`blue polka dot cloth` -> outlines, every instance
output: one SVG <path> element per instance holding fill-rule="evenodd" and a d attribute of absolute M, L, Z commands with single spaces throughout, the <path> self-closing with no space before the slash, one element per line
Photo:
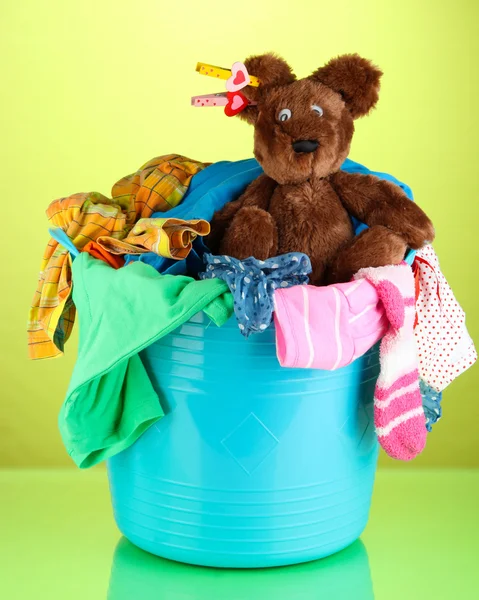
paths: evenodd
<path fill-rule="evenodd" d="M 442 392 L 437 392 L 424 381 L 420 380 L 420 390 L 422 398 L 422 403 L 426 419 L 426 427 L 429 432 L 432 430 L 432 425 L 436 423 L 442 416 L 442 410 L 441 406 Z"/>
<path fill-rule="evenodd" d="M 271 325 L 274 308 L 273 294 L 276 288 L 286 288 L 296 285 L 306 284 L 310 281 L 307 275 L 312 271 L 310 258 L 302 253 L 290 253 L 262 261 L 251 257 L 242 261 L 226 255 L 215 256 L 210 254 L 205 254 L 203 258 L 206 265 L 206 272 L 198 274 L 201 279 L 214 278 L 216 277 L 225 281 L 229 287 L 234 299 L 234 311 L 241 333 L 246 337 L 253 333 L 263 332 Z"/>

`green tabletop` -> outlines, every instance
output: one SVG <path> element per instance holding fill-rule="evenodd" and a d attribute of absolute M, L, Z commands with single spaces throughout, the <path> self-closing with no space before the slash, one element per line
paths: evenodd
<path fill-rule="evenodd" d="M 241 599 L 336 600 L 465 600 L 479 598 L 479 470 L 408 470 L 407 466 L 401 471 L 379 470 L 369 524 L 361 539 L 344 551 L 324 560 L 292 567 L 251 571 L 219 570 L 187 566 L 157 558 L 138 549 L 122 538 L 113 521 L 105 470 L 100 468 L 85 472 L 73 470 L 0 470 L 0 599 L 5 600 L 128 600 L 237 600 Z"/>

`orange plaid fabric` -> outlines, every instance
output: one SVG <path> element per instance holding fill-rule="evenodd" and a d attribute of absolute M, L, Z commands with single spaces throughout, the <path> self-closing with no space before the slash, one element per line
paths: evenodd
<path fill-rule="evenodd" d="M 112 197 L 120 204 L 127 204 L 131 207 L 128 219 L 129 223 L 133 224 L 140 218 L 149 218 L 153 212 L 166 212 L 180 203 L 193 175 L 204 168 L 208 164 L 194 161 L 178 155 L 169 155 L 152 159 L 144 165 L 135 173 L 123 178 L 114 185 L 112 191 Z"/>
<path fill-rule="evenodd" d="M 165 212 L 180 203 L 193 176 L 208 165 L 177 155 L 167 155 L 150 160 L 135 173 L 122 179 L 112 187 L 112 200 L 96 192 L 75 194 L 52 202 L 46 211 L 50 225 L 63 229 L 78 250 L 82 250 L 87 243 L 104 234 L 118 240 L 126 237 L 136 221 L 142 218 L 149 218 L 153 212 L 160 211 Z M 43 257 L 36 291 L 29 314 L 28 327 L 28 339 L 29 357 L 33 359 L 51 358 L 61 354 L 73 328 L 75 316 L 75 309 L 71 297 L 71 258 L 69 252 L 54 240 L 50 239 Z"/>

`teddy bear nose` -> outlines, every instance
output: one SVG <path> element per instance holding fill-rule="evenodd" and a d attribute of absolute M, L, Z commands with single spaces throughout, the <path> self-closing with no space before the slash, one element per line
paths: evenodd
<path fill-rule="evenodd" d="M 292 143 L 293 148 L 296 153 L 310 153 L 315 151 L 319 147 L 319 142 L 315 140 L 299 140 Z"/>

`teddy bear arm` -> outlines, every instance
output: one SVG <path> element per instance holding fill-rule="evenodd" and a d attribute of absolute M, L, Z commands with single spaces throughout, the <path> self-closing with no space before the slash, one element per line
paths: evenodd
<path fill-rule="evenodd" d="M 220 210 L 215 213 L 211 222 L 211 233 L 205 238 L 205 242 L 213 254 L 217 254 L 219 252 L 228 229 L 232 224 L 238 212 L 244 207 L 256 207 L 264 210 L 268 209 L 270 201 L 277 184 L 270 178 L 263 174 L 251 182 L 243 193 L 238 199 L 228 203 Z"/>
<path fill-rule="evenodd" d="M 208 236 L 205 237 L 204 240 L 210 251 L 214 254 L 218 254 L 220 246 L 224 237 L 226 231 L 237 213 L 241 208 L 243 204 L 243 197 L 238 198 L 238 199 L 228 203 L 219 211 L 215 213 L 211 222 L 211 230 Z"/>
<path fill-rule="evenodd" d="M 226 231 L 220 246 L 220 253 L 237 258 L 241 260 L 251 257 L 261 260 L 265 260 L 276 255 L 278 247 L 278 239 L 277 226 L 271 214 L 262 209 L 255 206 L 247 206 L 241 208 L 235 216 L 232 222 Z"/>
<path fill-rule="evenodd" d="M 242 201 L 242 206 L 254 206 L 262 209 L 268 211 L 271 198 L 278 184 L 264 173 L 250 183 L 240 198 Z"/>
<path fill-rule="evenodd" d="M 409 199 L 400 187 L 371 175 L 345 173 L 340 171 L 331 178 L 331 183 L 349 213 L 371 227 L 377 225 L 385 226 L 402 237 L 411 248 L 417 249 L 434 240 L 435 233 L 432 223 L 422 209 Z"/>

